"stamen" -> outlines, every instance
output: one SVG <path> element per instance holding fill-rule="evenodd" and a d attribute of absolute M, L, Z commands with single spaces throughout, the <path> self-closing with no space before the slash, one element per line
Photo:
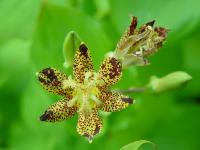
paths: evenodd
<path fill-rule="evenodd" d="M 74 106 L 76 104 L 77 100 L 76 96 L 75 98 L 74 96 L 73 99 L 72 99 L 67 102 L 67 106 L 70 107 Z"/>
<path fill-rule="evenodd" d="M 86 72 L 85 75 L 84 83 L 87 84 L 89 81 L 89 79 L 92 75 L 92 73 L 90 72 Z"/>
<path fill-rule="evenodd" d="M 69 76 L 68 79 L 63 81 L 63 89 L 66 89 L 70 87 L 72 88 L 76 88 L 77 84 L 76 83 L 72 78 L 73 77 Z"/>

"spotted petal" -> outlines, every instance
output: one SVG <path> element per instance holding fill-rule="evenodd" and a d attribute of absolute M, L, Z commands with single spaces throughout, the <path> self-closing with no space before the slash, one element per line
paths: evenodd
<path fill-rule="evenodd" d="M 102 91 L 100 95 L 99 94 L 99 99 L 102 101 L 101 110 L 108 112 L 112 112 L 119 111 L 129 106 L 129 104 L 133 104 L 134 102 L 134 100 L 130 98 L 119 93 L 117 93 L 106 91 Z"/>
<path fill-rule="evenodd" d="M 64 99 L 62 100 L 61 100 L 50 106 L 44 113 L 40 118 L 41 121 L 51 122 L 62 121 L 66 119 L 70 118 L 76 113 L 77 109 L 76 107 L 68 107 L 67 104 L 68 100 Z"/>
<path fill-rule="evenodd" d="M 94 109 L 88 114 L 84 114 L 86 113 L 79 112 L 79 116 L 77 128 L 77 131 L 79 134 L 88 138 L 89 142 L 92 142 L 93 137 L 98 133 L 101 131 L 102 126 L 102 122 L 101 118 L 100 118 L 97 110 L 95 109 Z"/>
<path fill-rule="evenodd" d="M 93 63 L 88 49 L 84 43 L 82 43 L 76 53 L 75 56 L 73 67 L 73 73 L 76 81 L 80 82 L 78 83 L 83 83 L 83 82 L 85 78 L 85 73 L 88 72 L 93 72 L 94 68 L 93 70 Z"/>
<path fill-rule="evenodd" d="M 63 73 L 53 68 L 47 68 L 45 69 L 44 69 L 38 73 L 38 79 L 43 87 L 43 88 L 52 93 L 53 93 L 64 96 L 69 99 L 71 99 L 72 98 L 72 94 L 73 90 L 71 87 L 67 87 L 63 88 L 63 81 L 65 81 L 67 80 L 67 76 Z"/>
<path fill-rule="evenodd" d="M 109 57 L 105 59 L 100 67 L 100 68 L 99 72 L 104 82 L 104 86 L 108 87 L 113 85 L 114 84 L 118 81 L 120 80 L 122 73 L 122 66 L 121 62 L 117 59 L 113 57 Z"/>

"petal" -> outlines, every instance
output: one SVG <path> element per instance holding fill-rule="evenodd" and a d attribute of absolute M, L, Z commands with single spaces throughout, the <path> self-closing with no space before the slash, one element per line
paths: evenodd
<path fill-rule="evenodd" d="M 114 84 L 118 81 L 120 80 L 122 73 L 122 66 L 121 62 L 117 59 L 113 57 L 109 57 L 105 59 L 100 67 L 100 68 L 99 72 L 104 82 L 104 86 L 108 87 Z"/>
<path fill-rule="evenodd" d="M 101 94 L 100 96 L 99 94 L 99 99 L 102 101 L 101 110 L 108 112 L 112 112 L 119 111 L 127 107 L 128 106 L 130 105 L 128 104 L 133 104 L 134 102 L 134 100 L 130 98 L 119 93 L 110 92 L 106 91 L 102 91 Z"/>
<path fill-rule="evenodd" d="M 102 122 L 101 118 L 100 118 L 97 110 L 95 109 L 94 109 L 88 114 L 86 114 L 82 112 L 79 112 L 79 116 L 77 128 L 77 131 L 79 134 L 88 138 L 89 142 L 92 142 L 93 137 L 98 133 L 101 131 L 102 126 Z"/>
<path fill-rule="evenodd" d="M 123 50 L 126 46 L 127 47 L 128 40 L 130 36 L 134 34 L 137 26 L 137 17 L 133 16 L 132 17 L 131 23 L 128 28 L 122 36 L 117 44 L 116 50 L 117 49 L 119 51 Z"/>
<path fill-rule="evenodd" d="M 135 30 L 137 26 L 137 17 L 133 16 L 132 15 L 131 25 L 130 23 L 129 27 L 125 33 L 124 37 L 125 36 L 128 36 L 126 37 L 133 35 Z"/>
<path fill-rule="evenodd" d="M 76 81 L 80 82 L 78 83 L 83 83 L 83 82 L 85 78 L 85 73 L 88 72 L 92 72 L 94 71 L 93 67 L 93 63 L 88 49 L 84 43 L 82 43 L 76 53 L 75 56 L 73 67 L 73 73 Z"/>
<path fill-rule="evenodd" d="M 62 100 L 61 100 L 52 105 L 45 111 L 43 115 L 41 115 L 40 120 L 42 121 L 51 122 L 62 121 L 66 119 L 70 118 L 76 113 L 77 109 L 76 107 L 68 107 L 67 104 L 68 100 L 64 99 Z"/>
<path fill-rule="evenodd" d="M 69 98 L 69 100 L 72 96 L 73 89 L 69 87 L 70 88 L 63 88 L 63 81 L 65 81 L 67 80 L 67 76 L 63 73 L 53 68 L 47 68 L 45 69 L 44 69 L 38 73 L 38 79 L 43 87 L 43 88 L 52 93 L 59 94 L 57 95 L 62 95 Z"/>

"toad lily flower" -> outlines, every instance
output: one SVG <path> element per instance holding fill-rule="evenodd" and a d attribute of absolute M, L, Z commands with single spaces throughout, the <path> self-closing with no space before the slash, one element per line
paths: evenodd
<path fill-rule="evenodd" d="M 37 72 L 38 78 L 41 84 L 47 91 L 63 96 L 63 99 L 52 105 L 48 108 L 40 118 L 41 121 L 54 122 L 58 121 L 62 121 L 69 118 L 73 116 L 77 113 L 78 115 L 78 120 L 77 131 L 79 134 L 88 138 L 91 143 L 94 136 L 101 131 L 102 127 L 102 120 L 99 115 L 99 110 L 108 112 L 112 112 L 119 111 L 125 108 L 130 104 L 134 103 L 133 99 L 132 99 L 119 93 L 113 92 L 108 89 L 118 81 L 119 81 L 122 75 L 122 64 L 117 58 L 113 57 L 109 57 L 105 58 L 105 59 L 100 67 L 99 72 L 94 72 L 92 60 L 88 49 L 84 43 L 81 44 L 75 55 L 73 67 L 73 71 L 74 79 L 70 76 L 68 77 L 61 72 L 53 68 L 48 68 L 44 69 L 38 73 Z"/>

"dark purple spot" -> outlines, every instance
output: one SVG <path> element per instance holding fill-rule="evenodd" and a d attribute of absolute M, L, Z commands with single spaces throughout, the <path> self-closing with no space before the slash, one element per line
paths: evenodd
<path fill-rule="evenodd" d="M 47 81 L 43 78 L 40 76 L 38 76 L 38 80 L 43 83 L 46 84 L 47 84 Z"/>
<path fill-rule="evenodd" d="M 83 56 L 88 57 L 87 52 L 88 49 L 85 44 L 81 44 L 79 48 L 80 51 L 82 55 L 85 55 Z"/>
<path fill-rule="evenodd" d="M 100 130 L 100 127 L 96 125 L 95 132 L 94 130 L 94 135 L 98 134 Z"/>
<path fill-rule="evenodd" d="M 109 62 L 112 66 L 112 70 L 111 68 L 109 75 L 111 79 L 113 79 L 121 74 L 122 68 L 121 64 L 117 59 L 113 57 L 114 58 L 111 58 Z"/>
<path fill-rule="evenodd" d="M 48 72 L 53 72 L 53 70 L 49 67 L 50 68 L 46 68 L 41 71 L 41 73 L 45 74 L 46 75 L 51 74 Z"/>
<path fill-rule="evenodd" d="M 131 104 L 133 103 L 133 99 L 129 98 L 122 98 L 121 100 L 124 102 Z"/>
<path fill-rule="evenodd" d="M 47 111 L 42 115 L 40 117 L 41 122 L 42 121 L 46 121 L 46 120 L 50 119 L 53 114 L 53 112 L 51 111 Z"/>
<path fill-rule="evenodd" d="M 54 70 L 51 68 L 48 68 L 44 69 L 40 72 L 41 76 L 40 74 L 38 78 L 39 80 L 40 81 L 45 84 L 51 84 L 55 86 L 58 86 L 56 85 L 60 84 L 60 80 L 59 82 L 58 79 L 56 75 Z M 45 80 L 46 77 L 47 80 Z"/>

